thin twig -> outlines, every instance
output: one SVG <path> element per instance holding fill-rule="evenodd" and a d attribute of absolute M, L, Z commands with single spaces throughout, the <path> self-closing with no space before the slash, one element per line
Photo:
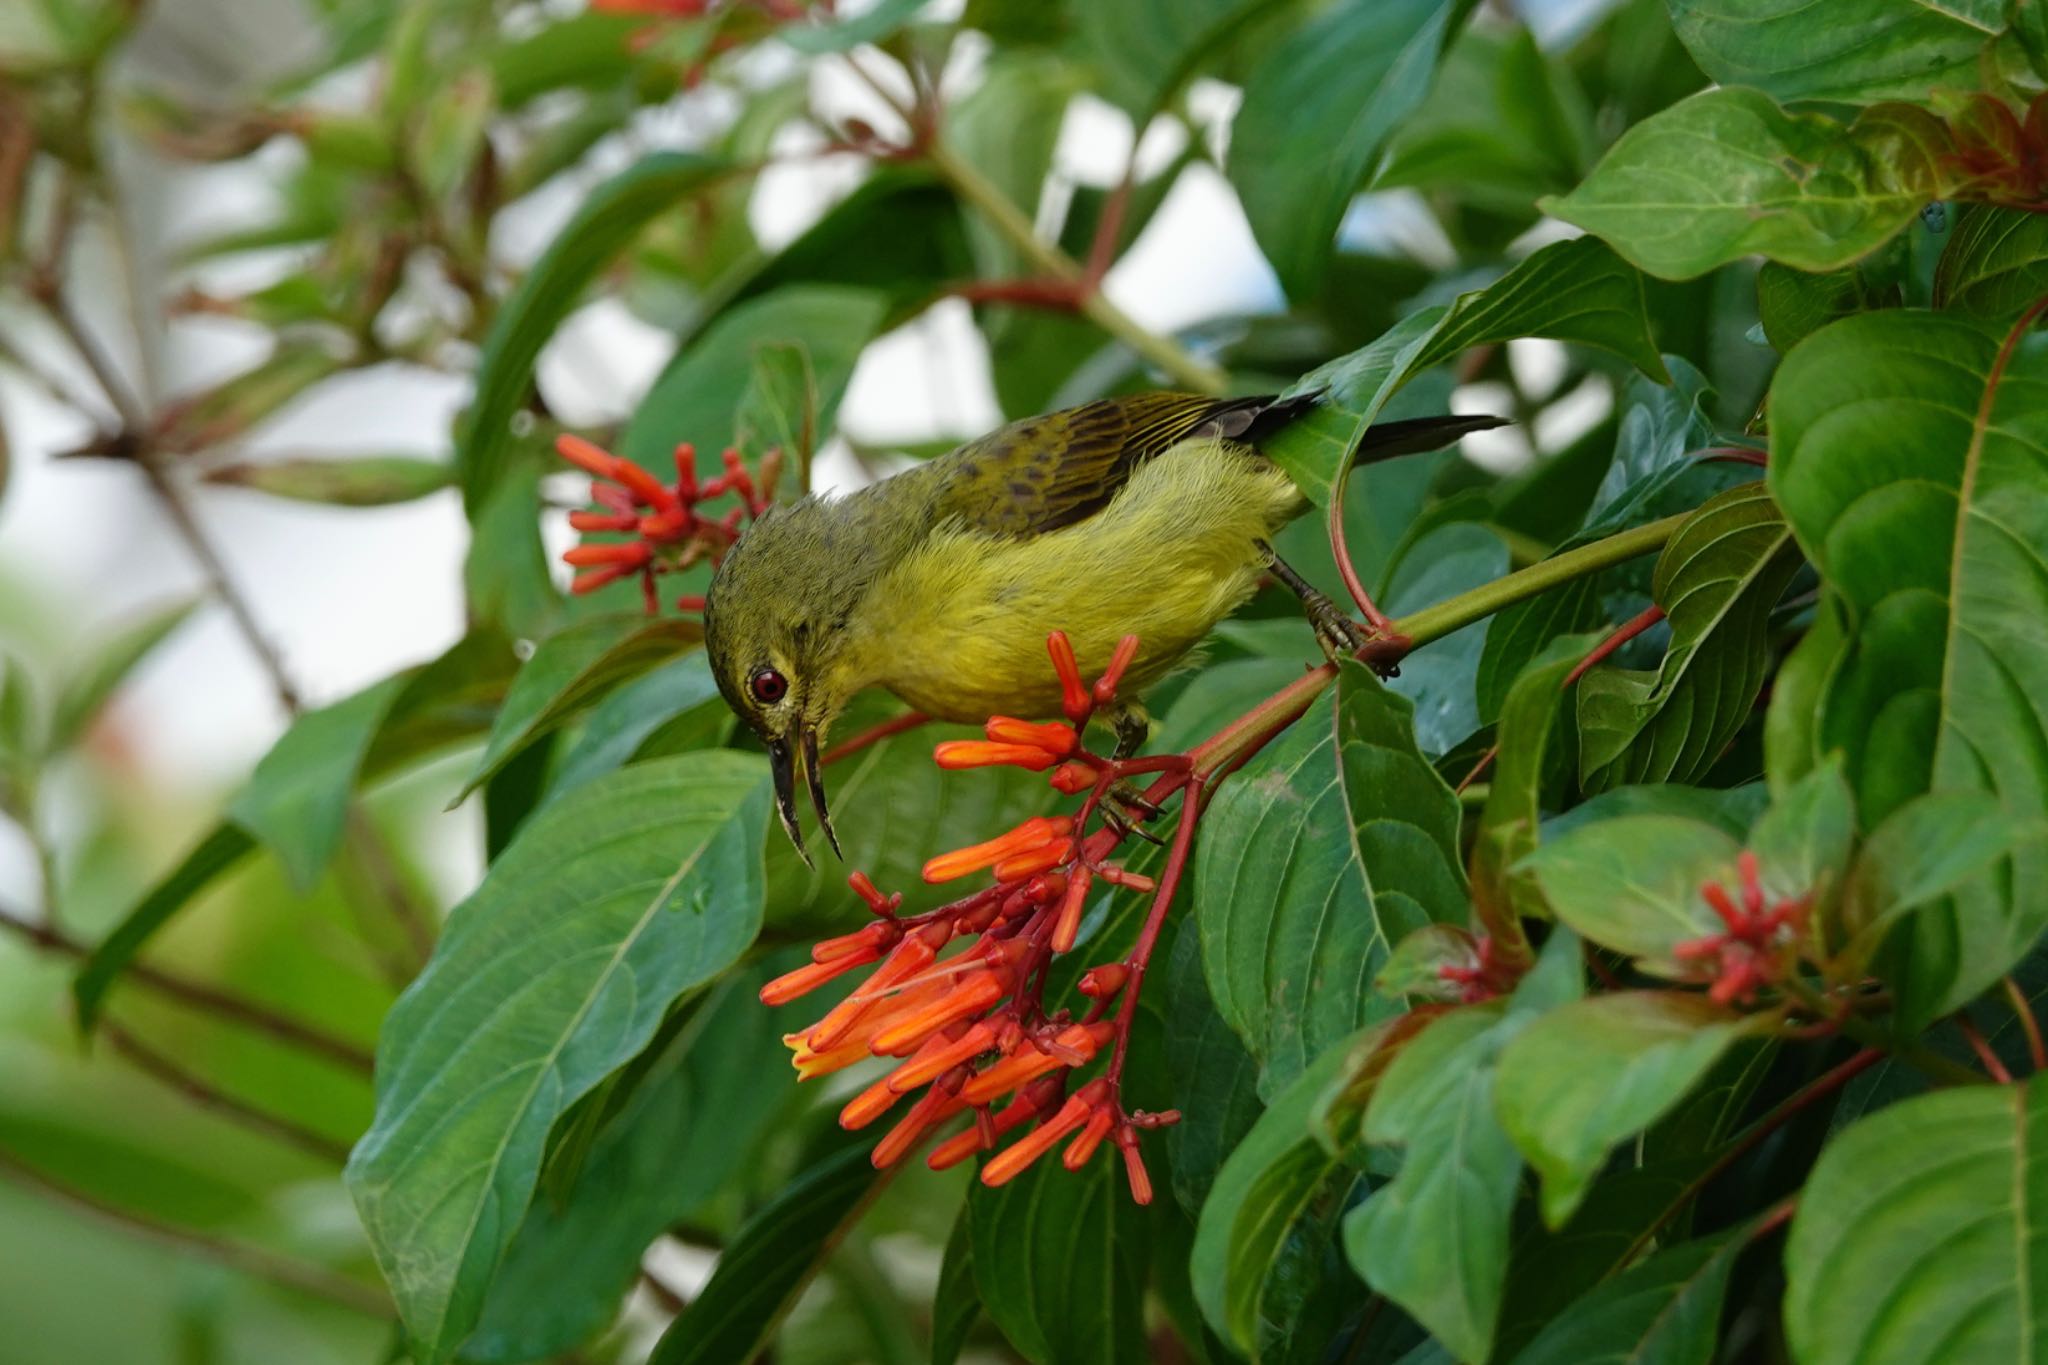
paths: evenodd
<path fill-rule="evenodd" d="M 1954 1017 L 1957 1028 L 1989 1076 L 1997 1083 L 2010 1084 L 2013 1079 L 2009 1071 L 1972 1020 L 1965 1014 L 1959 1014 Z"/>
<path fill-rule="evenodd" d="M 270 1035 L 279 1041 L 318 1054 L 366 1076 L 372 1071 L 373 1059 L 369 1051 L 226 991 L 180 977 L 139 962 L 127 967 L 128 976 L 190 1006 Z M 91 948 L 53 926 L 33 920 L 0 906 L 0 927 L 13 931 L 38 947 L 80 960 L 90 957 Z"/>
<path fill-rule="evenodd" d="M 2041 1027 L 2030 1003 L 2014 978 L 2008 974 L 2003 979 L 2004 990 L 2027 1039 L 2031 1061 L 2035 1071 L 2048 1070 L 2048 1047 L 2045 1047 Z"/>
<path fill-rule="evenodd" d="M 13 1154 L 0 1149 L 0 1172 L 56 1201 L 87 1212 L 111 1224 L 183 1251 L 194 1252 L 228 1267 L 281 1286 L 300 1291 L 370 1317 L 388 1320 L 396 1316 L 387 1297 L 364 1283 L 325 1268 L 278 1255 L 272 1251 L 179 1226 L 113 1204 L 31 1166 Z"/>
<path fill-rule="evenodd" d="M 347 1161 L 348 1146 L 226 1093 L 187 1070 L 115 1022 L 105 1019 L 99 1028 L 113 1046 L 139 1070 L 187 1097 L 199 1106 L 336 1165 Z"/>
<path fill-rule="evenodd" d="M 1624 644 L 1663 620 L 1665 613 L 1663 607 L 1653 605 L 1617 628 L 1597 645 L 1567 674 L 1561 686 L 1568 689 L 1592 668 L 1610 656 Z"/>
<path fill-rule="evenodd" d="M 879 723 L 855 735 L 828 751 L 820 763 L 828 766 L 880 741 L 929 723 L 932 718 L 920 712 L 913 711 Z"/>
<path fill-rule="evenodd" d="M 389 906 L 412 949 L 414 971 L 425 964 L 432 954 L 436 936 L 430 912 L 413 894 L 389 847 L 367 814 L 359 805 L 349 810 L 347 828 L 349 841 L 365 873 Z"/>

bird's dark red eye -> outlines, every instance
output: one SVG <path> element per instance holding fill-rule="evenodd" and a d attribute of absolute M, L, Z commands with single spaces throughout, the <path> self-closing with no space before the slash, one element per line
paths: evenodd
<path fill-rule="evenodd" d="M 755 700 L 765 705 L 771 705 L 781 700 L 787 694 L 788 684 L 783 675 L 771 668 L 760 668 L 751 675 L 749 682 L 750 689 Z"/>

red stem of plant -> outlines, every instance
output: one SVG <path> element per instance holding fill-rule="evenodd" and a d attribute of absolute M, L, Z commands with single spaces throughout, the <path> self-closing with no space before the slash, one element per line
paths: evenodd
<path fill-rule="evenodd" d="M 2015 1014 L 2026 1036 L 2033 1068 L 2037 1071 L 2048 1069 L 2048 1046 L 2044 1046 L 2042 1030 L 2029 1002 L 2014 979 L 2008 974 L 2003 980 L 2004 989 Z"/>
<path fill-rule="evenodd" d="M 1195 773 L 1188 777 L 1179 820 L 1154 897 L 1137 939 L 1124 962 L 1131 972 L 1123 991 L 1116 1023 L 1116 1043 L 1106 1076 L 1113 1088 L 1120 1085 L 1138 1000 L 1146 970 L 1188 862 L 1196 826 L 1203 811 L 1205 794 L 1204 778 Z"/>
<path fill-rule="evenodd" d="M 1744 447 L 1728 446 L 1706 448 L 1694 453 L 1703 462 L 1725 462 L 1745 464 L 1757 467 L 1768 467 L 1767 453 Z"/>
<path fill-rule="evenodd" d="M 1376 606 L 1359 577 L 1349 555 L 1343 513 L 1348 477 L 1347 470 L 1340 473 L 1332 483 L 1327 522 L 1328 533 L 1338 571 L 1348 591 L 1373 631 L 1382 635 L 1396 634 L 1392 621 Z"/>
<path fill-rule="evenodd" d="M 1610 656 L 1624 644 L 1664 619 L 1664 608 L 1653 605 L 1616 629 L 1587 654 L 1568 674 L 1560 686 L 1568 690 L 1589 670 Z"/>
<path fill-rule="evenodd" d="M 879 723 L 851 737 L 828 751 L 821 759 L 821 765 L 830 765 L 882 740 L 929 723 L 931 718 L 923 713 L 912 711 Z"/>
<path fill-rule="evenodd" d="M 2013 1079 L 2009 1071 L 1972 1020 L 1967 1015 L 1959 1014 L 1954 1018 L 1958 1029 L 1989 1076 L 1999 1084 L 2010 1084 Z"/>
<path fill-rule="evenodd" d="M 1459 782 L 1454 789 L 1454 795 L 1461 795 L 1494 763 L 1500 747 L 1496 744 L 1488 748 L 1480 757 L 1471 769 Z"/>

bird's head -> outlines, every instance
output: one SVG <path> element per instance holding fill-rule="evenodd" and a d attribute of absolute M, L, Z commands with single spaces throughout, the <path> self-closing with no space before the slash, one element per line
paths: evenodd
<path fill-rule="evenodd" d="M 836 855 L 840 852 L 820 771 L 819 750 L 830 725 L 860 685 L 845 666 L 849 621 L 865 586 L 859 557 L 846 554 L 845 531 L 830 504 L 808 500 L 793 506 L 774 509 L 753 524 L 720 564 L 707 594 L 704 618 L 706 652 L 715 680 L 730 708 L 763 740 L 769 756 L 781 823 L 799 853 L 809 862 L 795 811 L 795 768 L 800 758 L 819 822 Z"/>

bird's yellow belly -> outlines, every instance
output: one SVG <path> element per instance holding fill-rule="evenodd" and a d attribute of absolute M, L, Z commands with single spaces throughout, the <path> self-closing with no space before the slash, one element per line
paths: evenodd
<path fill-rule="evenodd" d="M 1211 440 L 1187 442 L 1149 461 L 1109 506 L 1078 524 L 1035 536 L 1004 539 L 944 526 L 878 584 L 868 617 L 879 624 L 859 664 L 863 683 L 884 685 L 912 706 L 938 718 L 974 723 L 992 714 L 1053 715 L 1059 711 L 1060 691 L 1045 650 L 1046 635 L 1057 628 L 1068 633 L 1085 676 L 1099 674 L 1122 635 L 1137 634 L 1143 642 L 1123 692 L 1132 697 L 1172 669 L 1216 624 L 1250 597 L 1265 566 L 1258 546 L 1302 508 L 1301 494 L 1286 476 L 1250 452 Z"/>

